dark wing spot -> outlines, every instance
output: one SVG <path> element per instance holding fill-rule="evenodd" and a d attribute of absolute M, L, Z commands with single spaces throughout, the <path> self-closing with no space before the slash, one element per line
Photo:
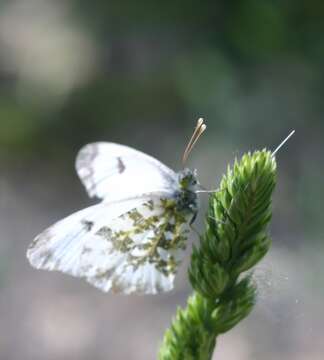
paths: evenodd
<path fill-rule="evenodd" d="M 125 165 L 122 160 L 121 157 L 119 157 L 117 158 L 118 162 L 118 169 L 119 173 L 120 173 L 124 172 L 126 167 L 125 166 Z"/>
<path fill-rule="evenodd" d="M 93 227 L 94 223 L 91 221 L 86 220 L 82 220 L 81 223 L 84 226 L 85 230 L 89 232 Z"/>

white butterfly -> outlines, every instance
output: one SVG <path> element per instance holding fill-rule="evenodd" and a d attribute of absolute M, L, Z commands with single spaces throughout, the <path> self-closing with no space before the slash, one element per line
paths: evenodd
<path fill-rule="evenodd" d="M 86 279 L 89 283 L 106 292 L 110 291 L 125 293 L 153 294 L 171 290 L 176 272 L 186 245 L 187 223 L 194 217 L 198 210 L 197 197 L 198 184 L 195 172 L 185 169 L 177 173 L 150 156 L 129 147 L 117 144 L 103 142 L 86 145 L 79 153 L 76 160 L 76 170 L 89 195 L 100 198 L 102 202 L 73 214 L 55 224 L 36 237 L 27 250 L 27 256 L 32 266 L 38 269 L 56 270 Z M 196 128 L 182 159 L 185 161 L 195 143 L 206 127 L 202 119 L 199 119 Z"/>

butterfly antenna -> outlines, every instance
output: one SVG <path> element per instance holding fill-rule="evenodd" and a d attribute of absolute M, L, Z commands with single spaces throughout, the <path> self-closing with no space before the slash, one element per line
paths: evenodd
<path fill-rule="evenodd" d="M 206 124 L 204 124 L 204 122 L 203 118 L 199 118 L 197 122 L 197 124 L 193 133 L 187 145 L 182 158 L 182 162 L 183 166 L 185 164 L 187 160 L 189 155 L 197 141 L 205 130 L 206 130 Z"/>
<path fill-rule="evenodd" d="M 279 150 L 288 140 L 295 132 L 295 130 L 291 131 L 287 137 L 282 141 L 272 153 L 272 156 L 276 156 L 275 155 Z"/>

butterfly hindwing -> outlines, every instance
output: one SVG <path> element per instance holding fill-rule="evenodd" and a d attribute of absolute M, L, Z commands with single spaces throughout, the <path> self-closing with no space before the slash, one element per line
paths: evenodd
<path fill-rule="evenodd" d="M 32 266 L 38 269 L 53 270 L 58 270 L 76 276 L 82 276 L 80 260 L 82 251 L 85 244 L 91 240 L 92 235 L 95 231 L 96 227 L 101 227 L 108 219 L 115 218 L 128 211 L 139 203 L 138 199 L 131 200 L 113 203 L 109 205 L 105 204 L 98 204 L 77 212 L 56 223 L 37 236 L 30 245 L 27 251 L 27 256 Z"/>
<path fill-rule="evenodd" d="M 52 226 L 36 238 L 29 249 L 27 255 L 33 266 L 49 270 L 59 270 L 76 276 L 85 278 L 88 282 L 104 291 L 111 291 L 125 293 L 151 294 L 171 290 L 173 286 L 173 280 L 185 246 L 186 234 L 184 227 L 186 220 L 176 209 L 175 200 L 143 196 L 143 197 L 111 204 L 103 203 L 78 212 Z"/>
<path fill-rule="evenodd" d="M 80 151 L 76 160 L 76 169 L 80 178 L 87 190 L 89 196 L 108 200 L 109 201 L 132 197 L 142 193 L 162 192 L 173 193 L 176 180 L 176 176 L 174 172 L 155 158 L 136 150 L 126 146 L 113 143 L 103 142 L 98 142 L 84 146 Z"/>
<path fill-rule="evenodd" d="M 136 208 L 132 209 L 96 231 L 96 244 L 86 249 L 82 256 L 82 263 L 87 269 L 87 280 L 95 286 L 105 291 L 111 290 L 115 292 L 151 294 L 171 290 L 173 286 L 173 281 L 185 247 L 186 233 L 184 226 L 186 219 L 176 211 L 172 200 L 154 198 L 148 200 Z"/>

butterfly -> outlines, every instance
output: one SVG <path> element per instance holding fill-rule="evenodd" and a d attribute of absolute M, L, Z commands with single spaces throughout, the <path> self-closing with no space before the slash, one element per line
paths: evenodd
<path fill-rule="evenodd" d="M 198 199 L 199 185 L 195 171 L 185 168 L 179 172 L 175 172 L 154 158 L 137 150 L 123 145 L 106 142 L 87 144 L 78 154 L 76 161 L 76 170 L 90 197 L 102 199 L 100 203 L 77 212 L 54 224 L 35 238 L 27 250 L 27 257 L 31 265 L 37 269 L 56 270 L 81 278 L 105 292 L 148 294 L 154 294 L 172 290 L 175 276 L 185 250 L 189 223 L 194 220 L 198 210 Z M 183 155 L 184 164 L 195 143 L 206 128 L 203 119 L 199 119 L 195 129 Z"/>

